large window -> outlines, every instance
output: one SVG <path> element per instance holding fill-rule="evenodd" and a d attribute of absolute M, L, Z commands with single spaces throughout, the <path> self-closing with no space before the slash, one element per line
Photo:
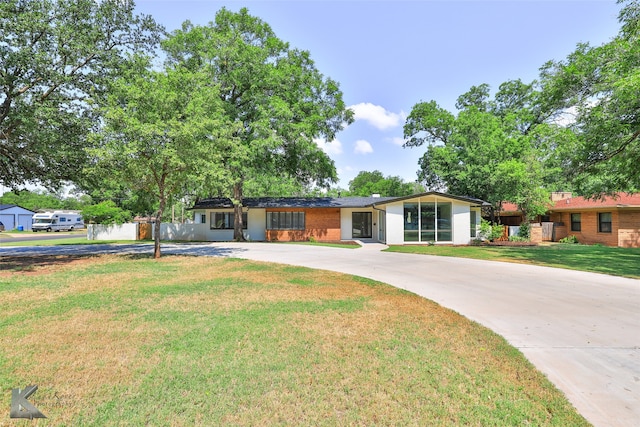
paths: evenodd
<path fill-rule="evenodd" d="M 581 231 L 581 214 L 579 213 L 572 213 L 571 216 L 571 231 Z"/>
<path fill-rule="evenodd" d="M 437 237 L 436 241 L 452 241 L 452 203 L 437 203 Z"/>
<path fill-rule="evenodd" d="M 267 212 L 267 229 L 272 230 L 305 230 L 305 212 Z"/>
<path fill-rule="evenodd" d="M 212 212 L 211 215 L 210 229 L 234 229 L 234 220 L 235 216 L 233 212 Z M 247 229 L 247 213 L 242 213 L 243 229 Z"/>
<path fill-rule="evenodd" d="M 404 203 L 404 240 L 407 242 L 423 242 L 452 241 L 452 203 L 447 203 L 426 202 L 422 203 Z"/>
<path fill-rule="evenodd" d="M 475 239 L 477 232 L 477 212 L 472 210 L 471 212 L 470 210 L 470 236 Z"/>
<path fill-rule="evenodd" d="M 436 241 L 436 212 L 435 203 L 421 203 L 420 206 L 421 231 L 420 236 L 420 241 L 425 242 Z"/>
<path fill-rule="evenodd" d="M 612 216 L 611 212 L 606 212 L 608 213 L 599 213 L 598 216 L 598 231 L 602 233 L 611 233 L 612 231 Z"/>
<path fill-rule="evenodd" d="M 404 241 L 419 241 L 419 214 L 418 203 L 404 203 Z"/>

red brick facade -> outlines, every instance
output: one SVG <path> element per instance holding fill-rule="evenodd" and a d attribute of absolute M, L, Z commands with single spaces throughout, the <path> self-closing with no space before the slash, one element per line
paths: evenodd
<path fill-rule="evenodd" d="M 613 197 L 608 196 L 601 199 L 586 199 L 582 197 L 566 197 L 553 200 L 553 204 L 549 209 L 549 220 L 554 223 L 554 241 L 558 241 L 563 238 L 572 235 L 576 237 L 579 243 L 588 244 L 601 244 L 609 246 L 630 247 L 640 247 L 640 193 L 634 194 L 620 194 Z M 601 231 L 598 216 L 603 213 L 611 213 L 611 230 Z M 539 243 L 543 240 L 541 228 L 532 229 L 531 240 Z M 580 214 L 579 230 L 571 228 L 578 228 L 577 224 L 572 225 L 571 214 Z"/>
<path fill-rule="evenodd" d="M 575 235 L 579 243 L 588 244 L 601 244 L 609 246 L 619 246 L 618 237 L 620 216 L 627 216 L 624 212 L 621 213 L 613 209 L 600 211 L 590 211 L 572 212 L 580 214 L 580 231 L 571 229 L 571 212 L 557 212 L 551 215 L 552 222 L 560 222 L 564 223 L 564 231 L 562 236 L 556 232 L 556 241 L 569 235 Z M 603 232 L 599 231 L 598 222 L 598 213 L 611 212 L 611 232 Z"/>
<path fill-rule="evenodd" d="M 266 238 L 270 241 L 306 241 L 312 238 L 318 241 L 339 241 L 341 237 L 340 222 L 340 208 L 315 208 L 311 209 L 293 208 L 269 208 L 266 212 L 305 212 L 305 230 L 266 230 Z"/>

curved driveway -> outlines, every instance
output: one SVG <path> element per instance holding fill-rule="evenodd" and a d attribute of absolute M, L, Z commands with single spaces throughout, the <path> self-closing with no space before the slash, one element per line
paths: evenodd
<path fill-rule="evenodd" d="M 255 260 L 284 263 L 347 273 L 375 279 L 418 294 L 454 310 L 500 334 L 517 348 L 563 392 L 585 418 L 597 426 L 640 426 L 640 281 L 597 274 L 534 266 L 443 257 L 380 252 L 383 246 L 378 244 L 365 244 L 363 248 L 353 250 L 314 246 L 260 243 L 212 243 L 208 244 L 169 244 L 162 247 L 164 254 L 186 254 L 208 256 L 230 256 Z M 41 253 L 152 253 L 152 245 L 101 245 L 9 248 L 0 246 L 0 256 Z"/>

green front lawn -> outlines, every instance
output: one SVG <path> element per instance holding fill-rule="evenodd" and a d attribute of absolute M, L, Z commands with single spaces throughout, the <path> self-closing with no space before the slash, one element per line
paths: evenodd
<path fill-rule="evenodd" d="M 29 400 L 48 417 L 46 425 L 114 426 L 119 425 L 233 425 L 237 426 L 288 425 L 330 426 L 363 425 L 588 426 L 564 396 L 515 349 L 499 336 L 457 314 L 423 298 L 375 281 L 325 271 L 232 259 L 166 256 L 157 261 L 144 256 L 37 257 L 38 260 L 4 256 L 0 261 L 0 406 L 10 407 L 11 389 L 37 383 L 39 389 Z"/>
<path fill-rule="evenodd" d="M 395 252 L 457 257 L 531 264 L 570 269 L 614 275 L 640 279 L 640 248 L 626 248 L 608 247 L 596 245 L 554 244 L 548 245 L 519 247 L 505 246 L 415 246 L 411 245 L 397 246 L 390 246 L 387 251 Z"/>

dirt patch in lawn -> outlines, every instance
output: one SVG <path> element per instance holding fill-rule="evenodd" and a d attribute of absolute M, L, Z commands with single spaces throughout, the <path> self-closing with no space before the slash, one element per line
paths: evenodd
<path fill-rule="evenodd" d="M 40 255 L 36 256 L 4 256 L 0 257 L 0 277 L 7 277 L 17 273 L 32 275 L 47 274 L 54 271 L 58 271 L 62 267 L 69 265 L 81 264 L 95 261 L 97 257 L 90 255 Z"/>

